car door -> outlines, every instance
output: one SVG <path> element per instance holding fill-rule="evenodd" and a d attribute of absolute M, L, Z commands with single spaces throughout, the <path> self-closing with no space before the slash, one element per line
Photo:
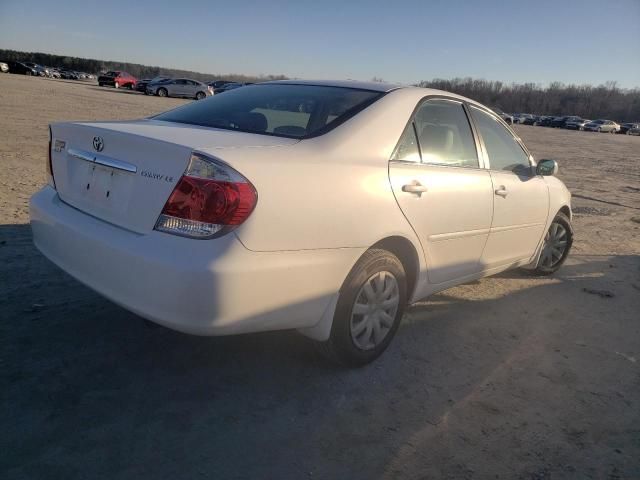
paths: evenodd
<path fill-rule="evenodd" d="M 532 159 L 519 140 L 506 125 L 491 113 L 471 106 L 472 117 L 481 139 L 485 162 L 490 170 L 494 196 L 491 230 L 482 258 L 486 269 L 512 264 L 531 257 L 535 252 L 544 230 L 549 212 L 549 195 L 547 185 L 543 177 L 535 174 Z"/>
<path fill-rule="evenodd" d="M 190 80 L 186 80 L 187 83 L 185 87 L 185 96 L 187 96 L 190 98 L 195 98 L 199 85 L 197 82 Z"/>
<path fill-rule="evenodd" d="M 489 172 L 482 167 L 478 153 L 479 147 L 474 137 L 463 103 L 452 99 L 430 98 L 421 103 L 400 139 L 389 165 L 390 180 L 397 202 L 419 238 L 427 259 L 427 272 L 429 283 L 441 284 L 474 275 L 482 270 L 480 260 L 491 226 L 493 191 Z"/>
<path fill-rule="evenodd" d="M 177 79 L 168 85 L 169 94 L 172 96 L 182 97 L 185 96 L 186 84 L 186 80 L 182 79 Z"/>

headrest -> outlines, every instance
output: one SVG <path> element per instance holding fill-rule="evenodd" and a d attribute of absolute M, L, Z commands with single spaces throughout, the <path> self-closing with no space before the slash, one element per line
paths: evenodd
<path fill-rule="evenodd" d="M 428 124 L 423 126 L 419 138 L 420 146 L 423 152 L 442 154 L 449 152 L 453 145 L 453 132 L 449 127 L 438 125 Z"/>

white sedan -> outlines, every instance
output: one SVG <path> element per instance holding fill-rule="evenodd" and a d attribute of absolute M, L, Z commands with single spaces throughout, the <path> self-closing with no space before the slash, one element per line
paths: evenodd
<path fill-rule="evenodd" d="M 376 83 L 281 81 L 247 86 L 146 119 L 136 121 L 59 123 L 50 125 L 49 184 L 31 198 L 31 222 L 35 244 L 44 255 L 80 281 L 125 308 L 145 318 L 180 331 L 202 335 L 221 335 L 294 328 L 317 341 L 322 350 L 343 364 L 360 365 L 372 361 L 386 349 L 398 327 L 406 305 L 452 286 L 521 266 L 537 274 L 552 274 L 565 261 L 572 243 L 570 192 L 555 176 L 557 165 L 552 159 L 535 162 L 524 145 L 495 113 L 474 101 L 441 91 Z"/>

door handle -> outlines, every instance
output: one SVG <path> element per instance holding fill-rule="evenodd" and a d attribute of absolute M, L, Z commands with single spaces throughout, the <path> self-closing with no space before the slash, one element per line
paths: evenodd
<path fill-rule="evenodd" d="M 406 184 L 402 186 L 402 191 L 404 192 L 417 194 L 419 197 L 423 193 L 427 192 L 428 188 L 419 183 L 420 182 L 414 181 L 416 182 L 410 184 Z"/>
<path fill-rule="evenodd" d="M 506 197 L 508 194 L 508 192 L 504 185 L 499 187 L 499 188 L 495 190 L 495 194 L 499 196 Z"/>

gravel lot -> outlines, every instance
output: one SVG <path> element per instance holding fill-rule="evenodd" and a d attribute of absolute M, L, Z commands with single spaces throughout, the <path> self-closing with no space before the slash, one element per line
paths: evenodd
<path fill-rule="evenodd" d="M 316 355 L 306 339 L 292 332 L 211 338 L 192 337 L 153 326 L 93 293 L 56 268 L 32 247 L 27 200 L 43 183 L 49 121 L 138 118 L 184 103 L 80 83 L 0 74 L 0 376 L 0 478 L 166 479 L 187 478 L 246 479 L 268 478 L 377 479 L 469 478 L 542 479 L 558 478 L 639 479 L 640 470 L 640 138 L 522 126 L 515 128 L 538 158 L 554 158 L 560 162 L 560 175 L 574 193 L 576 239 L 572 256 L 557 276 L 533 279 L 516 271 L 452 289 L 411 307 L 389 351 L 374 364 L 358 371 L 333 368 Z"/>

